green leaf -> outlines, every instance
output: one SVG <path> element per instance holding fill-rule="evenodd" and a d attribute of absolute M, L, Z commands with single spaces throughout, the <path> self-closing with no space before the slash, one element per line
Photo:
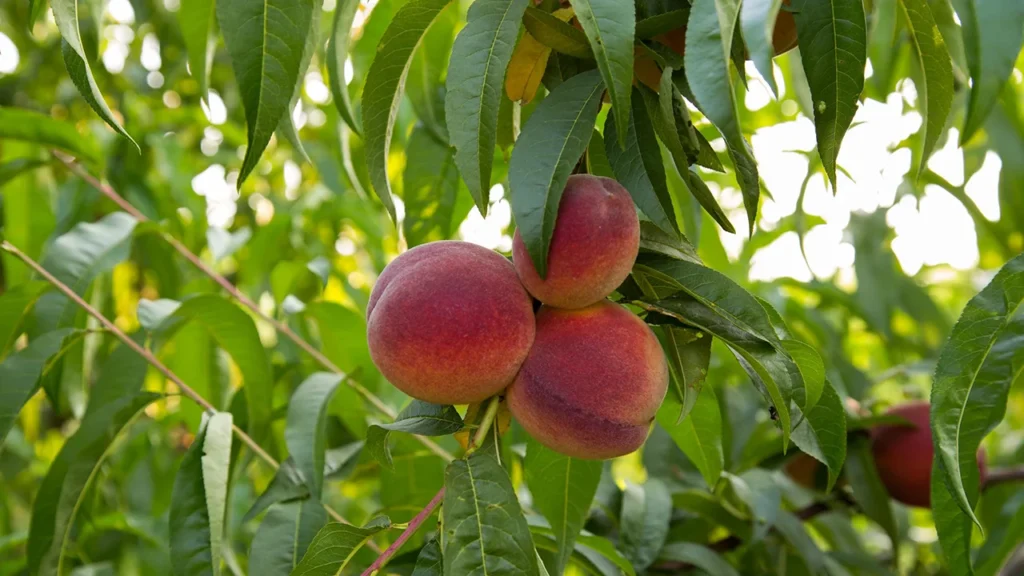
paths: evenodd
<path fill-rule="evenodd" d="M 679 234 L 680 230 L 674 214 L 671 195 L 668 189 L 662 157 L 651 119 L 647 111 L 642 94 L 638 92 L 632 99 L 632 110 L 627 122 L 628 133 L 620 139 L 617 116 L 622 115 L 622 108 L 613 108 L 607 118 L 605 125 L 605 145 L 608 159 L 618 182 L 629 191 L 634 201 L 648 218 L 665 232 Z M 624 140 L 624 147 L 618 144 Z"/>
<path fill-rule="evenodd" d="M 246 115 L 248 145 L 237 182 L 239 188 L 255 167 L 284 115 L 290 114 L 289 103 L 302 72 L 301 66 L 307 38 L 314 16 L 316 0 L 216 0 L 216 14 L 230 58 Z"/>
<path fill-rule="evenodd" d="M 918 172 L 918 176 L 926 167 L 927 161 L 943 131 L 953 98 L 953 72 L 949 52 L 926 0 L 900 0 L 899 4 L 905 21 L 911 32 L 911 41 L 923 78 L 923 85 L 918 87 L 920 103 L 925 121 L 923 129 L 923 146 Z"/>
<path fill-rule="evenodd" d="M 33 574 L 55 575 L 64 573 L 64 564 L 77 513 L 102 463 L 119 433 L 142 409 L 163 396 L 153 393 L 142 393 L 122 398 L 105 406 L 82 421 L 78 429 L 64 445 L 49 469 L 39 488 L 33 507 L 27 550 L 29 572 Z"/>
<path fill-rule="evenodd" d="M 104 361 L 99 370 L 99 374 L 90 391 L 89 401 L 86 410 L 86 415 L 119 398 L 137 393 L 142 389 L 149 366 L 148 361 L 132 347 L 122 344 L 117 347 Z M 145 333 L 138 333 L 132 336 L 137 344 L 144 345 L 145 341 Z"/>
<path fill-rule="evenodd" d="M 996 576 L 1011 557 L 1024 539 L 1024 493 L 1018 489 L 1000 506 L 998 516 L 994 518 L 991 524 L 986 531 L 986 538 L 975 558 L 976 572 L 979 576 Z"/>
<path fill-rule="evenodd" d="M 445 494 L 443 506 L 443 524 L 445 532 L 443 555 L 445 574 L 483 574 L 502 573 L 538 576 L 537 558 L 530 531 L 509 477 L 494 456 L 484 451 L 478 451 L 448 465 L 445 475 Z"/>
<path fill-rule="evenodd" d="M 750 540 L 752 533 L 750 525 L 745 518 L 741 518 L 738 510 L 734 507 L 725 505 L 715 496 L 704 490 L 692 489 L 674 492 L 672 498 L 674 506 L 693 513 L 713 524 L 720 526 L 744 540 Z"/>
<path fill-rule="evenodd" d="M 421 125 L 413 129 L 406 148 L 417 152 L 407 156 L 405 170 L 403 174 L 403 198 L 406 209 L 406 215 L 403 221 L 403 232 L 410 248 L 431 241 L 451 238 L 471 207 L 470 202 L 461 202 L 459 172 L 456 167 L 453 149 L 440 143 Z"/>
<path fill-rule="evenodd" d="M 576 58 L 593 60 L 594 56 L 587 37 L 585 33 L 560 19 L 552 14 L 536 8 L 532 6 L 528 6 L 524 13 L 523 24 L 528 33 L 544 45 L 557 52 Z"/>
<path fill-rule="evenodd" d="M 684 58 L 687 78 L 691 80 L 690 87 L 700 109 L 721 133 L 726 142 L 735 166 L 748 218 L 750 236 L 756 219 L 760 191 L 756 167 L 749 148 L 741 132 L 732 87 L 729 65 L 735 27 L 739 11 L 739 0 L 695 0 L 692 5 L 686 35 L 686 47 Z"/>
<path fill-rule="evenodd" d="M 258 442 L 267 430 L 271 419 L 271 411 L 273 379 L 269 359 L 260 339 L 253 319 L 233 302 L 218 295 L 207 294 L 196 296 L 180 304 L 171 315 L 162 321 L 157 332 L 166 338 L 186 322 L 195 321 L 204 327 L 221 348 L 230 355 L 240 370 L 246 391 L 248 415 L 248 431 Z"/>
<path fill-rule="evenodd" d="M 349 57 L 353 21 L 360 4 L 360 0 L 341 0 L 336 7 L 329 41 L 326 48 L 326 56 L 329 82 L 334 103 L 341 117 L 352 131 L 361 136 L 362 132 L 357 115 L 355 115 L 344 76 L 345 64 Z"/>
<path fill-rule="evenodd" d="M 313 164 L 303 146 L 293 116 L 293 112 L 299 104 L 305 75 L 308 70 L 319 41 L 320 18 L 322 11 L 322 0 L 314 0 L 313 9 L 308 28 L 304 35 L 305 40 L 298 68 L 298 73 L 292 86 L 292 90 L 285 111 L 281 116 L 276 128 L 276 133 L 288 141 L 293 149 L 305 163 Z"/>
<path fill-rule="evenodd" d="M 599 72 L 589 71 L 572 77 L 553 90 L 537 107 L 525 125 L 513 151 L 509 168 L 510 200 L 518 229 L 540 277 L 546 276 L 548 252 L 560 201 L 567 180 L 589 143 L 600 106 L 603 89 Z"/>
<path fill-rule="evenodd" d="M 209 79 L 216 47 L 218 31 L 215 7 L 215 0 L 181 0 L 178 11 L 178 22 L 185 46 L 190 74 L 198 81 L 200 94 L 204 100 L 209 101 Z"/>
<path fill-rule="evenodd" d="M 20 176 L 33 170 L 40 167 L 47 166 L 48 161 L 30 158 L 16 158 L 16 159 L 0 164 L 0 187 Z M 4 113 L 0 108 L 0 116 Z M 3 129 L 0 129 L 0 134 L 2 134 Z"/>
<path fill-rule="evenodd" d="M 23 320 L 29 313 L 40 296 L 52 287 L 49 283 L 41 281 L 29 281 L 12 287 L 0 295 L 0 358 L 4 355 L 20 334 Z"/>
<path fill-rule="evenodd" d="M 327 514 L 317 499 L 310 498 L 302 500 L 274 504 L 270 509 L 253 538 L 249 560 L 250 573 L 254 576 L 277 576 L 290 574 L 297 565 L 318 532 L 327 523 Z"/>
<path fill-rule="evenodd" d="M 718 203 L 710 190 L 694 168 L 681 173 L 682 176 L 688 184 L 689 191 L 705 210 L 719 225 L 724 230 L 730 233 L 735 233 L 735 228 L 724 211 Z"/>
<path fill-rule="evenodd" d="M 548 449 L 531 438 L 528 442 L 526 456 L 523 464 L 527 485 L 533 498 L 533 506 L 547 518 L 554 534 L 558 550 L 553 568 L 555 574 L 562 574 L 574 549 L 576 538 L 585 523 L 601 477 L 602 461 L 582 460 L 568 457 Z"/>
<path fill-rule="evenodd" d="M 443 572 L 443 559 L 441 554 L 441 550 L 438 538 L 434 538 L 427 542 L 420 551 L 416 561 L 415 567 L 411 576 L 442 576 Z"/>
<path fill-rule="evenodd" d="M 621 113 L 617 115 L 616 125 L 618 132 L 618 145 L 625 148 L 630 119 L 625 112 L 630 109 L 633 79 L 635 16 L 635 7 L 633 3 L 619 0 L 570 0 L 576 16 L 591 46 L 597 65 L 608 91 L 612 107 Z"/>
<path fill-rule="evenodd" d="M 668 533 L 672 510 L 671 496 L 663 482 L 655 478 L 649 478 L 643 485 L 628 484 L 623 494 L 619 548 L 636 570 L 642 572 L 653 563 L 665 543 Z"/>
<path fill-rule="evenodd" d="M 390 527 L 390 522 L 373 521 L 365 527 L 361 528 L 339 523 L 329 523 L 318 532 L 309 546 L 301 561 L 291 573 L 291 576 L 336 576 L 349 566 L 356 553 L 377 533 Z"/>
<path fill-rule="evenodd" d="M 775 81 L 772 60 L 774 56 L 773 36 L 776 20 L 782 5 L 782 0 L 747 0 L 742 3 L 740 13 L 740 23 L 743 35 L 743 39 L 746 43 L 751 59 L 774 95 L 778 98 L 778 89 Z"/>
<path fill-rule="evenodd" d="M 90 58 L 83 44 L 83 36 L 78 21 L 83 17 L 81 12 L 91 13 L 99 9 L 86 3 L 84 7 L 79 5 L 79 0 L 54 0 L 51 5 L 54 18 L 62 37 L 62 55 L 69 75 L 78 90 L 98 115 L 113 129 L 127 138 L 138 148 L 137 144 L 118 122 L 105 101 L 101 92 L 97 85 L 91 68 L 89 64 Z"/>
<path fill-rule="evenodd" d="M 462 429 L 464 425 L 462 419 L 454 407 L 447 405 L 438 405 L 414 399 L 396 418 L 394 422 L 369 426 L 366 443 L 367 448 L 377 461 L 388 468 L 392 468 L 392 458 L 388 444 L 388 438 L 391 431 L 396 431 L 426 436 L 442 436 L 452 434 Z"/>
<path fill-rule="evenodd" d="M 722 424 L 718 401 L 713 386 L 706 386 L 696 392 L 691 394 L 694 398 L 694 404 L 689 414 L 680 420 L 679 415 L 684 408 L 679 399 L 672 395 L 667 396 L 658 411 L 656 419 L 659 425 L 666 430 L 676 444 L 699 470 L 709 488 L 716 484 L 724 467 L 724 455 L 722 443 Z M 702 339 L 708 341 L 708 352 L 710 352 L 710 336 Z"/>
<path fill-rule="evenodd" d="M 739 576 L 738 572 L 716 552 L 710 548 L 698 544 L 687 542 L 675 542 L 664 547 L 660 555 L 661 560 L 676 562 L 685 562 L 703 570 L 704 572 L 718 576 Z"/>
<path fill-rule="evenodd" d="M 659 327 L 656 331 L 666 355 L 670 372 L 672 389 L 675 393 L 675 403 L 681 408 L 674 421 L 677 425 L 690 414 L 702 389 L 710 361 L 711 337 L 705 333 L 676 325 L 667 324 Z"/>
<path fill-rule="evenodd" d="M 289 457 L 282 462 L 266 490 L 258 497 L 241 522 L 247 523 L 275 503 L 305 498 L 311 494 L 303 476 L 298 470 L 293 459 Z M 339 479 L 348 476 L 353 470 L 360 456 L 364 443 L 360 440 L 339 447 L 327 450 L 325 454 L 325 464 L 323 475 L 325 479 Z"/>
<path fill-rule="evenodd" d="M 981 440 L 1004 418 L 1010 385 L 1024 372 L 1024 316 L 1018 313 L 1024 300 L 1024 255 L 1019 255 L 1007 263 L 984 289 L 969 301 L 940 354 L 932 387 L 931 400 L 931 422 L 935 446 L 936 464 L 940 473 L 933 476 L 933 483 L 944 482 L 958 508 L 974 522 L 978 522 L 973 510 L 978 496 L 979 477 L 976 455 Z"/>
<path fill-rule="evenodd" d="M 782 345 L 792 358 L 799 369 L 804 386 L 805 400 L 803 411 L 811 411 L 818 402 L 825 386 L 825 368 L 824 363 L 817 351 L 806 343 L 793 339 L 782 340 Z"/>
<path fill-rule="evenodd" d="M 658 14 L 652 15 L 636 22 L 636 37 L 639 39 L 649 39 L 662 34 L 667 33 L 682 27 L 686 26 L 689 14 L 689 5 L 680 8 Z"/>
<path fill-rule="evenodd" d="M 820 400 L 813 408 L 805 411 L 799 407 L 805 405 L 803 398 L 804 391 L 801 387 L 794 390 L 794 402 L 791 408 L 796 424 L 792 432 L 792 440 L 800 449 L 828 467 L 829 475 L 827 490 L 831 490 L 839 476 L 846 458 L 847 444 L 846 414 L 842 401 L 829 382 L 825 381 Z"/>
<path fill-rule="evenodd" d="M 401 7 L 394 17 L 379 44 L 364 87 L 362 109 L 362 124 L 366 138 L 366 160 L 375 192 L 387 210 L 393 221 L 397 221 L 387 170 L 388 159 L 395 121 L 404 90 L 404 84 L 416 49 L 427 30 L 450 0 L 412 0 Z"/>
<path fill-rule="evenodd" d="M 80 295 L 84 295 L 94 278 L 110 270 L 129 255 L 132 235 L 138 221 L 124 212 L 115 212 L 94 223 L 81 223 L 59 237 L 50 245 L 42 262 L 44 268 Z M 71 325 L 80 309 L 63 294 L 52 292 L 41 296 L 35 308 L 36 330 L 43 331 Z"/>
<path fill-rule="evenodd" d="M 52 358 L 66 348 L 70 341 L 77 341 L 82 334 L 69 328 L 64 328 L 49 332 L 31 340 L 25 348 L 10 355 L 0 365 L 0 380 L 3 384 L 0 388 L 0 446 L 2 444 L 24 405 L 38 389 L 40 379 Z"/>
<path fill-rule="evenodd" d="M 869 439 L 863 435 L 852 436 L 845 468 L 845 475 L 853 492 L 853 497 L 865 515 L 879 525 L 889 537 L 895 551 L 899 543 L 899 535 L 891 504 L 889 495 L 876 469 Z"/>
<path fill-rule="evenodd" d="M 287 425 L 285 431 L 285 442 L 296 467 L 306 481 L 314 500 L 319 502 L 322 492 L 326 445 L 326 418 L 331 397 L 343 379 L 341 375 L 323 372 L 318 372 L 308 377 L 294 392 L 288 405 Z"/>
<path fill-rule="evenodd" d="M 519 24 L 529 0 L 478 0 L 469 7 L 466 26 L 459 32 L 452 49 L 446 84 L 445 113 L 451 143 L 455 148 L 455 161 L 481 214 L 487 216 L 492 165 L 497 136 L 498 115 L 506 70 L 511 59 L 519 30 Z"/>
<path fill-rule="evenodd" d="M 822 551 L 811 537 L 802 521 L 794 514 L 784 510 L 780 510 L 775 525 L 776 529 L 782 534 L 784 539 L 796 550 L 799 556 L 811 574 L 821 574 L 825 563 L 825 557 Z"/>
<path fill-rule="evenodd" d="M 960 508 L 957 497 L 952 494 L 943 476 L 940 463 L 937 459 L 933 461 L 931 479 L 931 497 L 932 513 L 940 547 L 946 560 L 946 566 L 951 574 L 955 576 L 973 575 L 971 538 L 972 534 L 972 519 Z"/>
<path fill-rule="evenodd" d="M 893 90 L 893 72 L 899 52 L 900 45 L 899 41 L 898 28 L 899 20 L 897 3 L 901 0 L 875 0 L 871 17 L 871 26 L 867 36 L 867 53 L 872 64 L 873 73 L 871 78 L 867 80 L 875 98 L 883 98 Z"/>
<path fill-rule="evenodd" d="M 647 252 L 668 256 L 672 258 L 686 260 L 696 263 L 701 262 L 694 247 L 685 236 L 676 236 L 667 234 L 650 222 L 641 222 L 640 249 Z"/>
<path fill-rule="evenodd" d="M 960 142 L 965 144 L 984 123 L 1012 72 L 1016 60 L 1024 43 L 1024 6 L 1015 0 L 953 0 L 957 15 L 961 21 L 966 54 L 972 82 L 964 127 Z"/>
<path fill-rule="evenodd" d="M 834 190 L 836 183 L 836 166 L 841 142 L 854 117 L 863 87 L 866 58 L 866 26 L 862 0 L 836 0 L 820 1 L 806 0 L 794 7 L 794 17 L 797 25 L 800 52 L 813 103 L 818 152 Z"/>

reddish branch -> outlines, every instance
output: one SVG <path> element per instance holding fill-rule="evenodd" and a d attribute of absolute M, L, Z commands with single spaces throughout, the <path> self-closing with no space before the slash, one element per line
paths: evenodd
<path fill-rule="evenodd" d="M 376 571 L 381 569 L 387 562 L 415 533 L 419 528 L 432 514 L 442 500 L 445 492 L 443 487 L 425 507 L 411 520 L 403 533 L 363 572 L 361 576 L 370 576 Z"/>
<path fill-rule="evenodd" d="M 1001 484 L 1017 482 L 1024 482 L 1024 466 L 1018 467 L 992 469 L 988 472 L 985 478 L 984 482 L 981 486 L 981 491 L 983 492 Z"/>

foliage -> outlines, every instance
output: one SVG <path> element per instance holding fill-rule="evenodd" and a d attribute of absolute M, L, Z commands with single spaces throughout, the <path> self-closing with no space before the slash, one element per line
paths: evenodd
<path fill-rule="evenodd" d="M 1020 569 L 1024 539 L 1024 396 L 1020 388 L 1024 366 L 1024 5 L 1018 0 L 374 0 L 28 0 L 0 3 L 0 489 L 0 575 L 29 574 L 580 574 L 1009 574 Z M 641 212 L 641 256 L 613 298 L 654 327 L 668 359 L 672 383 L 641 452 L 604 463 L 563 457 L 526 436 L 497 397 L 476 406 L 439 406 L 408 398 L 385 381 L 369 359 L 364 316 L 373 280 L 401 250 L 430 241 L 462 236 L 508 253 L 516 231 L 543 276 L 564 183 L 581 171 L 618 179 Z M 889 406 L 930 395 L 935 454 L 930 513 L 891 500 L 872 458 L 870 430 Z M 968 263 L 909 258 L 905 206 L 937 240 L 950 222 L 927 222 L 924 208 L 944 202 L 971 231 Z M 794 17 L 798 49 L 774 55 L 773 36 L 779 14 Z M 791 467 L 802 457 L 814 472 L 803 482 Z M 877 178 L 865 182 L 855 166 L 874 162 Z M 979 446 L 986 452 L 987 477 L 973 466 Z M 819 242 L 837 237 L 822 269 Z M 870 137 L 869 127 L 889 123 L 886 138 Z"/>

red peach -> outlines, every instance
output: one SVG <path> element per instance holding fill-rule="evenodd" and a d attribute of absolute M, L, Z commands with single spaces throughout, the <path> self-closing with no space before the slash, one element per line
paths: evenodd
<path fill-rule="evenodd" d="M 508 405 L 513 415 L 526 431 L 543 445 L 569 456 L 586 459 L 606 459 L 633 452 L 644 443 L 656 413 L 666 393 L 669 377 L 665 356 L 655 335 L 643 321 L 619 305 L 603 300 L 586 308 L 575 310 L 565 310 L 542 306 L 538 313 L 535 343 L 517 377 L 507 391 Z"/>
<path fill-rule="evenodd" d="M 385 268 L 372 291 L 367 309 L 369 350 L 374 363 L 385 377 L 400 390 L 420 400 L 443 404 L 463 404 L 481 401 L 499 392 L 511 382 L 527 354 L 534 339 L 534 318 L 531 299 L 519 281 L 511 262 L 495 252 L 467 242 L 443 241 L 421 245 L 399 256 Z"/>
<path fill-rule="evenodd" d="M 513 258 L 516 269 L 522 282 L 533 296 L 547 305 L 570 309 L 582 308 L 598 302 L 614 291 L 629 274 L 639 249 L 639 220 L 630 194 L 613 179 L 581 174 L 569 178 L 561 198 L 549 252 L 546 278 L 540 277 L 517 230 L 513 244 Z"/>

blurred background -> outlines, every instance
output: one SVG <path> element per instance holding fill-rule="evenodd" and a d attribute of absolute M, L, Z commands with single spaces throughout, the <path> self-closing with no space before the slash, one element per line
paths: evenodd
<path fill-rule="evenodd" d="M 63 65 L 57 28 L 50 14 L 28 31 L 28 2 L 0 1 L 0 105 L 31 109 L 75 124 L 99 152 L 88 168 L 256 300 L 264 311 L 311 337 L 343 370 L 361 369 L 362 383 L 398 407 L 404 400 L 369 363 L 362 311 L 379 270 L 403 250 L 426 241 L 456 237 L 509 253 L 513 223 L 503 183 L 493 187 L 488 217 L 483 219 L 455 172 L 445 141 L 443 94 L 448 50 L 464 17 L 465 2 L 446 9 L 416 54 L 388 159 L 401 225 L 396 229 L 370 189 L 361 140 L 338 121 L 324 63 L 315 56 L 293 115 L 305 152 L 276 137 L 239 193 L 235 187 L 247 137 L 241 101 L 223 48 L 215 54 L 209 102 L 201 102 L 198 83 L 189 75 L 176 15 L 179 0 L 112 0 L 97 3 L 87 48 L 93 50 L 101 89 L 142 152 L 107 128 L 78 94 Z M 1024 59 L 1017 68 L 984 129 L 961 148 L 957 144 L 965 104 L 954 102 L 950 125 L 926 166 L 920 167 L 918 71 L 906 36 L 890 37 L 869 26 L 869 62 L 865 96 L 841 148 L 837 191 L 828 186 L 815 150 L 810 98 L 797 50 L 775 59 L 776 99 L 750 63 L 740 101 L 741 122 L 751 142 L 766 192 L 754 238 L 747 238 L 742 200 L 732 173 L 700 172 L 739 233 L 724 233 L 684 191 L 677 195 L 680 222 L 704 262 L 776 305 L 799 336 L 822 351 L 830 379 L 854 411 L 874 414 L 906 399 L 927 398 L 937 353 L 964 305 L 1008 259 L 1024 250 Z M 102 470 L 106 480 L 88 505 L 88 527 L 78 540 L 82 559 L 158 574 L 166 570 L 166 511 L 174 469 L 198 422 L 200 409 L 173 395 L 153 405 Z M 24 545 L 34 491 L 84 408 L 82 392 L 111 356 L 110 343 L 90 335 L 64 357 L 62 396 L 54 407 L 37 394 L 0 450 L 0 574 L 14 573 Z M 39 260 L 56 239 L 80 223 L 96 221 L 117 208 L 37 145 L 0 140 L 0 165 L 23 158 L 46 162 L 43 168 L 0 179 L 3 236 Z M 98 278 L 88 297 L 127 331 L 139 330 L 139 301 L 182 297 L 214 288 L 153 235 L 139 233 L 128 256 Z M 406 520 L 441 487 L 443 463 L 402 440 L 395 449 L 396 471 L 381 471 L 365 456 L 333 487 L 332 504 L 358 522 L 384 510 L 397 522 Z M 709 380 L 727 407 L 726 468 L 737 472 L 757 464 L 778 465 L 779 436 L 760 399 L 726 349 L 716 343 Z M 200 330 L 188 327 L 159 348 L 161 358 L 226 410 L 240 375 L 236 362 Z M 619 488 L 656 476 L 675 487 L 704 486 L 694 467 L 659 428 L 643 451 L 611 464 Z M 364 4 L 354 22 L 359 32 L 343 74 L 355 102 L 377 45 L 400 0 L 381 0 Z M 894 553 L 883 531 L 862 517 L 829 513 L 808 524 L 815 539 L 824 548 L 855 547 L 885 558 Z M 901 573 L 939 574 L 938 549 L 929 511 L 896 507 L 902 542 Z M 1024 395 L 1018 382 L 1011 393 L 1006 419 L 985 442 L 990 466 L 1024 465 Z M 276 404 L 283 406 L 300 380 L 301 354 L 266 325 L 256 322 L 274 368 Z M 360 440 L 368 413 L 357 395 L 339 391 L 332 409 L 330 446 L 336 447 Z M 984 525 L 1005 530 L 1024 504 L 1019 484 L 987 492 L 980 512 Z M 232 494 L 237 523 L 272 475 L 256 467 Z M 4 253 L 3 286 L 23 283 L 31 271 Z M 726 148 L 712 126 L 695 113 L 693 119 L 719 152 Z M 941 26 L 957 26 L 947 2 L 931 2 Z M 957 85 L 967 82 L 962 46 L 952 46 Z M 807 490 L 789 482 L 783 489 L 792 502 L 807 502 Z M 173 386 L 151 370 L 146 387 L 174 393 Z M 321 37 L 327 39 L 335 0 L 325 0 Z M 509 150 L 496 156 L 496 178 L 505 180 Z M 695 520 L 678 530 L 707 535 L 713 529 Z M 669 167 L 669 186 L 679 192 L 678 175 Z"/>

